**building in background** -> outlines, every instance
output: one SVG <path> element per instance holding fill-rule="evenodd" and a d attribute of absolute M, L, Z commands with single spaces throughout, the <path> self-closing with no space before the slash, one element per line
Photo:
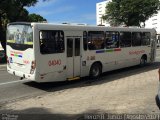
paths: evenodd
<path fill-rule="evenodd" d="M 110 26 L 110 25 L 107 21 L 102 19 L 102 16 L 106 14 L 105 13 L 107 3 L 108 3 L 113 0 L 105 0 L 102 2 L 100 2 L 96 4 L 96 21 L 97 25 L 101 25 Z"/>
<path fill-rule="evenodd" d="M 156 29 L 158 35 L 159 33 L 160 35 L 160 12 L 159 10 L 158 14 L 153 15 L 152 17 L 145 22 L 146 26 L 145 24 L 145 28 L 152 28 Z"/>

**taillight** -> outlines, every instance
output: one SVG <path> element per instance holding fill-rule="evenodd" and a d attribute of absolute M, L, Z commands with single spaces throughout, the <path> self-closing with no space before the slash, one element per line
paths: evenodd
<path fill-rule="evenodd" d="M 7 60 L 7 64 L 9 68 L 11 68 L 8 56 L 6 56 Z"/>
<path fill-rule="evenodd" d="M 32 61 L 31 63 L 31 67 L 30 74 L 33 74 L 36 67 L 36 61 Z"/>
<path fill-rule="evenodd" d="M 36 61 L 32 61 L 31 65 L 31 69 L 35 69 L 36 67 Z"/>

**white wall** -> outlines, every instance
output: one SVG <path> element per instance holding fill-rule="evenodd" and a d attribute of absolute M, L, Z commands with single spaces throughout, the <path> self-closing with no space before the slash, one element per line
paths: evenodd
<path fill-rule="evenodd" d="M 111 1 L 113 0 L 105 0 L 105 1 L 97 3 L 96 6 L 96 13 L 97 21 L 97 25 L 101 25 L 110 26 L 110 24 L 106 21 L 105 21 L 101 18 L 104 14 L 105 16 L 106 4 Z"/>

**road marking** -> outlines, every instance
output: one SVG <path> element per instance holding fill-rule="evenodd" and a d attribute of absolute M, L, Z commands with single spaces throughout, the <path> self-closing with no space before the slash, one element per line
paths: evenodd
<path fill-rule="evenodd" d="M 29 81 L 31 81 L 26 79 L 24 80 L 18 80 L 9 82 L 1 83 L 0 82 L 0 86 L 3 85 L 14 83 L 22 82 Z"/>

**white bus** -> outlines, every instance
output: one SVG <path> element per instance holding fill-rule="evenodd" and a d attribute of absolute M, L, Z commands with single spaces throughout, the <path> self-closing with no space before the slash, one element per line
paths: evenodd
<path fill-rule="evenodd" d="M 79 77 L 89 76 L 92 78 L 97 78 L 100 74 L 104 72 L 122 68 L 137 65 L 143 65 L 154 62 L 155 58 L 156 46 L 156 31 L 153 29 L 131 28 L 106 27 L 102 26 L 71 25 L 63 24 L 59 25 L 44 23 L 19 23 L 17 22 L 8 24 L 7 33 L 7 68 L 8 72 L 15 75 L 20 77 L 38 82 L 62 81 L 67 80 L 73 80 L 81 78 Z"/>

